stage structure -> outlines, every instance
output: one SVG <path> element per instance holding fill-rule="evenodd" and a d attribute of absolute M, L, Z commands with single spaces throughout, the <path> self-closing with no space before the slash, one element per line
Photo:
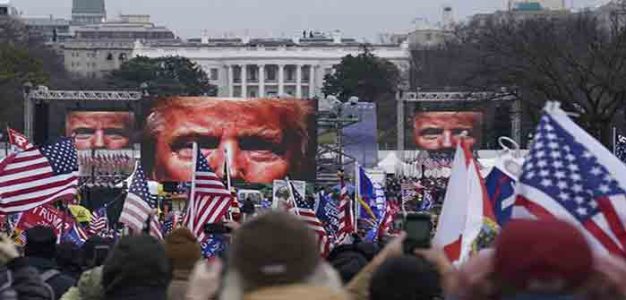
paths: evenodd
<path fill-rule="evenodd" d="M 317 183 L 328 185 L 336 184 L 339 180 L 337 172 L 349 165 L 354 164 L 355 159 L 344 152 L 343 129 L 344 128 L 360 121 L 355 109 L 358 99 L 357 97 L 351 97 L 346 103 L 339 101 L 335 96 L 328 96 L 327 98 L 319 100 L 319 108 L 317 121 L 318 135 L 318 141 L 320 141 L 322 136 L 330 134 L 334 136 L 333 142 L 329 144 L 325 144 L 318 142 L 318 146 L 316 158 L 317 164 Z M 345 174 L 352 174 L 348 170 Z"/>
<path fill-rule="evenodd" d="M 136 158 L 136 136 L 138 131 L 135 122 L 135 113 L 139 106 L 140 100 L 148 94 L 142 86 L 136 91 L 100 91 L 78 90 L 50 90 L 45 86 L 39 86 L 33 87 L 30 83 L 26 83 L 23 90 L 24 98 L 24 134 L 35 144 L 42 144 L 62 136 L 74 136 L 78 151 L 80 170 L 80 185 L 91 188 L 103 187 L 104 188 L 116 186 L 132 172 Z"/>
<path fill-rule="evenodd" d="M 517 143 L 521 143 L 521 103 L 514 91 L 503 88 L 498 91 L 483 91 L 479 92 L 461 91 L 442 91 L 424 92 L 420 91 L 410 92 L 399 91 L 396 96 L 397 104 L 397 156 L 401 161 L 405 161 L 405 150 L 420 150 L 437 151 L 446 150 L 445 147 L 453 148 L 453 145 L 444 145 L 435 143 L 437 136 L 443 134 L 439 131 L 449 130 L 454 131 L 466 127 L 472 141 L 479 147 L 482 134 L 482 125 L 485 120 L 485 107 L 500 102 L 508 102 L 510 122 L 510 134 Z M 411 123 L 413 136 L 407 137 L 406 125 Z M 455 126 L 443 124 L 455 123 Z M 412 110 L 407 113 L 407 107 Z M 503 113 L 497 110 L 498 114 Z"/>

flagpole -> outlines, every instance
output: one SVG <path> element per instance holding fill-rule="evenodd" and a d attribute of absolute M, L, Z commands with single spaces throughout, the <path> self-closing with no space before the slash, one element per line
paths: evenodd
<path fill-rule="evenodd" d="M 616 152 L 616 148 L 617 136 L 617 131 L 615 126 L 612 127 L 613 141 L 613 153 L 615 156 Z"/>
<path fill-rule="evenodd" d="M 227 180 L 227 186 L 230 193 L 232 187 L 231 183 L 230 168 L 230 157 L 229 152 L 227 147 L 224 148 L 225 155 L 225 159 L 226 171 L 225 169 Z"/>
<path fill-rule="evenodd" d="M 196 186 L 195 181 L 195 174 L 197 162 L 198 156 L 197 158 L 198 150 L 197 143 L 193 141 L 192 150 L 192 154 L 191 185 L 190 197 L 188 201 L 188 210 L 192 214 L 188 217 L 190 224 L 185 224 L 193 233 L 195 228 L 189 228 L 191 224 L 195 224 L 192 220 L 196 217 L 195 193 Z"/>
<path fill-rule="evenodd" d="M 288 177 L 285 177 L 285 181 L 286 181 L 288 188 L 289 193 L 290 191 L 290 199 L 292 202 L 293 203 L 296 215 L 300 216 L 299 209 L 299 208 L 295 200 L 295 195 L 292 184 L 291 183 Z"/>
<path fill-rule="evenodd" d="M 354 228 L 354 232 L 357 232 L 358 228 L 358 221 L 359 217 L 358 215 L 360 212 L 359 206 L 360 204 L 358 198 L 359 200 L 361 196 L 360 187 L 360 181 L 361 181 L 360 177 L 359 166 L 358 162 L 355 161 L 355 165 L 354 163 L 355 168 L 354 193 L 355 195 L 353 203 L 351 207 L 351 208 L 353 212 L 351 217 L 352 219 L 352 223 Z"/>

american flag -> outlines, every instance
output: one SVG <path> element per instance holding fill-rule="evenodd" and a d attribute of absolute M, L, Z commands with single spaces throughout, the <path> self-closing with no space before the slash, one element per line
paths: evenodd
<path fill-rule="evenodd" d="M 162 228 L 163 235 L 166 235 L 170 233 L 178 224 L 180 219 L 179 216 L 178 212 L 174 211 L 170 211 L 165 217 Z"/>
<path fill-rule="evenodd" d="M 72 198 L 76 193 L 78 182 L 78 174 L 77 153 L 72 138 L 61 138 L 54 143 L 36 148 L 31 148 L 26 151 L 12 154 L 0 163 L 0 213 L 4 214 L 25 211 L 63 197 Z"/>
<path fill-rule="evenodd" d="M 107 231 L 108 220 L 107 216 L 106 207 L 102 207 L 102 208 L 96 210 L 92 212 L 92 216 L 91 220 L 89 224 L 89 233 L 92 235 L 99 235 Z"/>
<path fill-rule="evenodd" d="M 394 202 L 387 200 L 384 213 L 379 225 L 378 230 L 378 236 L 380 237 L 387 233 L 393 222 L 395 216 L 399 209 L 397 204 Z"/>
<path fill-rule="evenodd" d="M 618 134 L 616 138 L 614 148 L 615 154 L 621 161 L 626 163 L 626 136 L 624 136 L 620 134 Z"/>
<path fill-rule="evenodd" d="M 33 146 L 23 134 L 13 129 L 9 128 L 7 128 L 8 135 L 9 139 L 9 144 L 13 147 L 17 149 L 18 151 L 22 151 L 33 147 Z"/>
<path fill-rule="evenodd" d="M 232 198 L 231 194 L 217 175 L 211 170 L 206 159 L 194 143 L 194 163 L 195 167 L 193 177 L 189 202 L 183 223 L 195 234 L 200 243 L 205 240 L 204 225 L 208 223 L 217 223 L 222 220 L 231 205 Z"/>
<path fill-rule="evenodd" d="M 148 186 L 145 173 L 141 165 L 137 164 L 136 170 L 132 176 L 132 180 L 122 210 L 119 220 L 119 222 L 123 223 L 137 233 L 142 231 L 154 207 L 149 204 L 149 195 Z M 159 222 L 156 216 L 151 217 L 149 233 L 158 238 L 162 238 Z"/>
<path fill-rule="evenodd" d="M 330 249 L 329 241 L 325 230 L 322 223 L 318 218 L 314 210 L 314 203 L 308 201 L 301 196 L 297 191 L 292 182 L 288 181 L 290 194 L 295 205 L 289 209 L 290 212 L 295 214 L 303 221 L 317 234 L 320 248 L 320 252 L 322 256 L 326 256 Z"/>
<path fill-rule="evenodd" d="M 341 176 L 340 185 L 340 194 L 339 199 L 338 216 L 339 226 L 337 234 L 337 242 L 340 243 L 348 236 L 354 231 L 352 212 L 350 202 L 350 198 L 347 187 L 343 178 Z"/>
<path fill-rule="evenodd" d="M 513 207 L 513 217 L 548 219 L 553 218 L 563 219 L 578 226 L 595 250 L 626 256 L 626 232 L 624 223 L 626 219 L 626 166 L 618 161 L 607 149 L 573 122 L 555 103 L 549 103 L 537 129 L 534 142 L 523 168 L 518 185 L 518 194 Z"/>

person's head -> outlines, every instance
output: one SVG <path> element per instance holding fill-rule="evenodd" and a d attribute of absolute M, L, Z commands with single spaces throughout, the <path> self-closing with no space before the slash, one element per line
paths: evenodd
<path fill-rule="evenodd" d="M 584 237 L 577 228 L 563 221 L 555 220 L 515 220 L 510 222 L 505 226 L 495 242 L 495 253 L 493 263 L 495 276 L 499 281 L 497 285 L 504 288 L 503 294 L 513 297 L 522 294 L 542 294 L 563 295 L 574 293 L 585 284 L 592 274 L 593 260 L 591 249 Z"/>
<path fill-rule="evenodd" d="M 124 289 L 140 286 L 160 289 L 164 292 L 170 280 L 170 268 L 162 243 L 149 235 L 141 234 L 143 235 L 127 236 L 121 238 L 111 252 L 104 264 L 102 282 L 106 296 Z"/>
<path fill-rule="evenodd" d="M 133 124 L 133 116 L 131 112 L 97 111 L 73 111 L 66 114 L 66 135 L 75 137 L 76 148 L 80 150 L 97 148 L 112 149 L 118 149 L 127 148 L 130 146 Z"/>
<path fill-rule="evenodd" d="M 189 97 L 175 97 L 159 100 L 152 109 L 147 119 L 147 137 L 154 145 L 154 155 L 152 176 L 155 180 L 188 181 L 191 175 L 192 143 L 196 141 L 203 154 L 207 157 L 210 166 L 221 177 L 227 150 L 231 177 L 249 182 L 262 183 L 270 183 L 275 179 L 280 179 L 290 174 L 296 174 L 306 167 L 309 147 L 308 119 L 313 112 L 311 106 L 307 101 L 264 99 L 233 100 L 214 98 Z"/>
<path fill-rule="evenodd" d="M 369 291 L 371 300 L 427 300 L 440 299 L 442 293 L 441 284 L 441 277 L 435 267 L 431 263 L 420 257 L 405 255 L 388 259 L 376 270 L 371 279 Z"/>
<path fill-rule="evenodd" d="M 80 271 L 81 267 L 80 254 L 80 248 L 73 243 L 67 241 L 61 243 L 57 246 L 55 259 L 57 263 L 61 268 L 65 270 Z"/>
<path fill-rule="evenodd" d="M 82 263 L 84 267 L 91 268 L 102 265 L 106 259 L 114 243 L 112 239 L 95 236 L 90 238 L 83 244 L 82 249 Z"/>
<path fill-rule="evenodd" d="M 54 259 L 56 254 L 56 244 L 57 238 L 52 228 L 45 226 L 38 225 L 26 230 L 26 244 L 24 248 L 24 252 L 25 256 L 38 257 L 52 259 Z"/>
<path fill-rule="evenodd" d="M 482 114 L 479 112 L 418 112 L 414 114 L 413 123 L 414 142 L 418 148 L 426 150 L 438 150 L 453 149 L 456 145 L 460 137 L 464 135 L 466 140 L 471 147 L 477 142 L 480 135 L 480 125 Z"/>
<path fill-rule="evenodd" d="M 165 250 L 171 266 L 174 270 L 186 270 L 190 271 L 198 260 L 201 259 L 201 248 L 195 237 L 189 229 L 182 227 L 174 229 L 171 233 L 169 233 L 165 239 Z"/>
<path fill-rule="evenodd" d="M 234 234 L 229 257 L 229 265 L 240 274 L 243 281 L 244 290 L 253 290 L 269 286 L 299 283 L 303 282 L 314 272 L 321 260 L 316 237 L 306 224 L 291 214 L 280 212 L 268 212 L 243 224 Z"/>
<path fill-rule="evenodd" d="M 368 263 L 368 258 L 365 253 L 364 253 L 354 245 L 339 245 L 333 249 L 326 259 L 340 275 L 344 284 L 346 284 L 364 268 Z"/>

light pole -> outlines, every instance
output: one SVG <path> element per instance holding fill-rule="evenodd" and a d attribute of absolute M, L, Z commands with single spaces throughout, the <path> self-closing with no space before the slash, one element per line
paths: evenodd
<path fill-rule="evenodd" d="M 30 95 L 33 85 L 30 81 L 23 84 L 24 109 L 24 133 L 27 138 L 31 141 L 33 141 L 33 134 L 34 104 L 32 99 Z"/>

